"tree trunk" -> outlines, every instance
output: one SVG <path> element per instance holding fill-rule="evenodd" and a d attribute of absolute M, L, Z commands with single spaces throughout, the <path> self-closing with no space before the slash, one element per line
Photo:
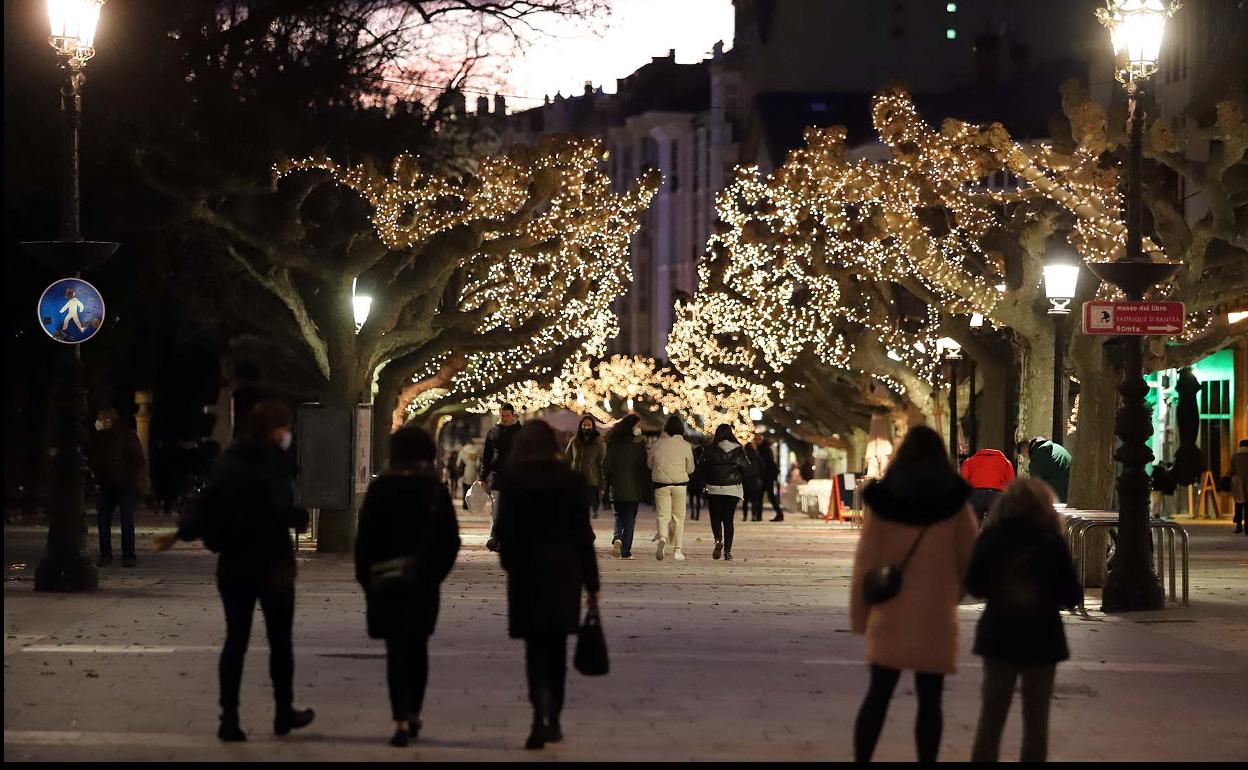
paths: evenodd
<path fill-rule="evenodd" d="M 326 321 L 330 375 L 323 402 L 326 407 L 350 409 L 354 415 L 354 407 L 366 400 L 370 373 L 365 371 L 357 356 L 354 320 L 351 311 L 349 290 L 345 295 L 346 299 L 338 299 L 334 306 L 339 309 Z M 353 550 L 355 523 L 353 504 L 346 509 L 320 509 L 317 536 L 317 551 L 324 553 L 349 553 Z M 351 432 L 340 438 L 349 446 L 354 439 Z M 349 478 L 348 483 L 352 484 L 352 497 L 354 500 L 354 480 Z M 350 431 L 355 431 L 353 418 Z"/>
<path fill-rule="evenodd" d="M 1112 505 L 1116 466 L 1113 456 L 1117 442 L 1114 429 L 1118 400 L 1116 388 L 1121 373 L 1106 356 L 1101 341 L 1081 335 L 1073 347 L 1073 361 L 1080 386 L 1078 422 L 1072 442 L 1072 466 L 1068 502 L 1071 507 L 1094 510 L 1110 510 Z"/>
<path fill-rule="evenodd" d="M 1018 422 L 1019 440 L 1025 440 L 1038 436 L 1048 437 L 1052 427 L 1054 348 L 1053 328 L 1040 325 L 1038 329 L 1024 337 L 1020 334 L 1021 350 L 1020 393 Z"/>
<path fill-rule="evenodd" d="M 988 448 L 1000 450 L 1008 455 L 1014 446 L 1014 437 L 1009 434 L 1005 406 L 1010 400 L 1007 370 L 1012 362 L 1004 362 L 998 359 L 985 361 L 976 361 L 976 380 L 983 384 L 978 397 L 977 415 L 978 425 L 978 444 L 981 449 Z"/>

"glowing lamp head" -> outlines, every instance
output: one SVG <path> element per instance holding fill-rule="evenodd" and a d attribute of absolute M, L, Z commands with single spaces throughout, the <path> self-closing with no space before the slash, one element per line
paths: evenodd
<path fill-rule="evenodd" d="M 1074 262 L 1053 262 L 1043 267 L 1045 293 L 1050 302 L 1049 314 L 1062 315 L 1070 313 L 1070 304 L 1077 292 L 1078 277 L 1080 270 L 1079 264 Z"/>
<path fill-rule="evenodd" d="M 71 67 L 80 68 L 95 54 L 94 40 L 103 0 L 47 0 L 50 28 L 49 42 L 60 55 L 67 58 Z"/>
<path fill-rule="evenodd" d="M 751 420 L 756 422 L 763 420 L 763 414 L 762 410 L 757 407 L 751 407 L 749 411 L 749 415 Z"/>
<path fill-rule="evenodd" d="M 984 324 L 985 318 L 983 314 L 979 313 L 972 313 L 969 323 L 969 326 L 973 328 L 982 328 Z"/>
<path fill-rule="evenodd" d="M 947 337 L 942 337 L 937 340 L 937 348 L 938 354 L 943 355 L 949 359 L 959 359 L 961 356 L 961 345 L 954 339 Z"/>
<path fill-rule="evenodd" d="M 1115 57 L 1118 79 L 1126 84 L 1149 77 L 1156 71 L 1167 20 L 1179 8 L 1177 3 L 1160 0 L 1109 0 L 1107 8 L 1098 10 L 1099 20 L 1108 28 Z"/>

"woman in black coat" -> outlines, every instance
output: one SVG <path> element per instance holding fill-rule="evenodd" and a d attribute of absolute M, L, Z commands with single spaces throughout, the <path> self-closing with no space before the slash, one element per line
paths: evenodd
<path fill-rule="evenodd" d="M 536 420 L 526 423 L 517 436 L 502 482 L 496 532 L 502 566 L 507 572 L 509 637 L 525 639 L 527 680 L 533 713 L 532 729 L 524 747 L 535 750 L 562 739 L 560 720 L 566 681 L 567 635 L 576 633 L 580 625 L 582 590 L 587 591 L 590 607 L 596 607 L 600 585 L 588 508 L 583 490 L 586 479 L 562 461 L 555 432 L 544 421 Z"/>
<path fill-rule="evenodd" d="M 314 717 L 314 710 L 293 708 L 293 625 L 295 598 L 295 559 L 290 530 L 304 531 L 308 524 L 307 511 L 295 507 L 292 465 L 286 454 L 293 440 L 291 412 L 281 404 L 263 401 L 250 409 L 239 436 L 214 468 L 211 479 L 192 510 L 181 519 L 177 531 L 156 537 L 156 551 L 169 550 L 177 540 L 203 540 L 205 546 L 219 555 L 215 577 L 225 611 L 226 635 L 219 663 L 221 719 L 217 737 L 226 742 L 246 741 L 239 718 L 239 699 L 244 659 L 249 643 L 255 607 L 258 602 L 264 617 L 270 657 L 270 674 L 275 702 L 274 733 L 281 735 L 310 724 Z"/>
<path fill-rule="evenodd" d="M 1016 480 L 997 500 L 976 543 L 967 577 L 967 592 L 988 602 L 978 623 L 973 652 L 984 658 L 983 702 L 971 761 L 997 761 L 1001 737 L 1017 679 L 1022 680 L 1024 726 L 1021 762 L 1042 762 L 1046 759 L 1048 718 L 1057 662 L 1070 658 L 1060 613 L 1062 609 L 1074 609 L 1083 596 L 1061 529 L 1049 486 L 1034 478 Z"/>
<path fill-rule="evenodd" d="M 428 433 L 417 426 L 404 426 L 390 437 L 391 467 L 370 484 L 360 512 L 355 555 L 355 575 L 366 594 L 369 637 L 385 639 L 387 655 L 387 681 L 396 731 L 390 744 L 401 748 L 417 737 L 422 725 L 420 716 L 428 677 L 428 639 L 434 631 L 440 602 L 439 586 L 454 564 L 460 545 L 457 520 L 448 490 L 439 480 L 434 464 L 436 445 Z M 407 573 L 404 596 L 393 599 L 371 590 L 373 567 L 386 563 Z"/>
<path fill-rule="evenodd" d="M 731 561 L 734 532 L 733 522 L 737 501 L 744 497 L 743 480 L 752 467 L 744 449 L 737 441 L 730 425 L 722 424 L 717 427 L 710 445 L 706 447 L 698 461 L 696 470 L 701 474 L 710 515 L 712 531 L 715 541 L 712 558 L 718 560 L 722 555 L 725 561 Z"/>

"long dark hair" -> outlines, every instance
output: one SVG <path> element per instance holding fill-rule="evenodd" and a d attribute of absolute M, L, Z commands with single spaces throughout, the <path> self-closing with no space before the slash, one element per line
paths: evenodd
<path fill-rule="evenodd" d="M 525 423 L 516 435 L 508 459 L 509 464 L 558 460 L 561 456 L 556 432 L 548 423 L 538 418 Z"/>
<path fill-rule="evenodd" d="M 905 474 L 938 468 L 942 469 L 953 470 L 953 466 L 944 444 L 944 440 L 938 432 L 927 426 L 919 425 L 913 427 L 908 431 L 901 444 L 893 454 L 885 473 L 886 477 L 896 474 Z"/>
<path fill-rule="evenodd" d="M 640 418 L 635 414 L 628 414 L 612 427 L 607 435 L 606 440 L 607 444 L 622 443 L 633 440 L 633 428 L 639 424 Z"/>
<path fill-rule="evenodd" d="M 717 444 L 723 441 L 728 441 L 739 444 L 731 426 L 726 423 L 722 423 L 716 429 L 712 441 L 713 444 Z"/>

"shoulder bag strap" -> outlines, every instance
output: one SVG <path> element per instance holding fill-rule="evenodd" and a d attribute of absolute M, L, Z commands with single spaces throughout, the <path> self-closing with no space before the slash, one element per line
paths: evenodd
<path fill-rule="evenodd" d="M 926 533 L 930 527 L 929 525 L 923 528 L 909 550 L 905 558 L 900 565 L 901 569 L 904 570 L 908 564 Z"/>

